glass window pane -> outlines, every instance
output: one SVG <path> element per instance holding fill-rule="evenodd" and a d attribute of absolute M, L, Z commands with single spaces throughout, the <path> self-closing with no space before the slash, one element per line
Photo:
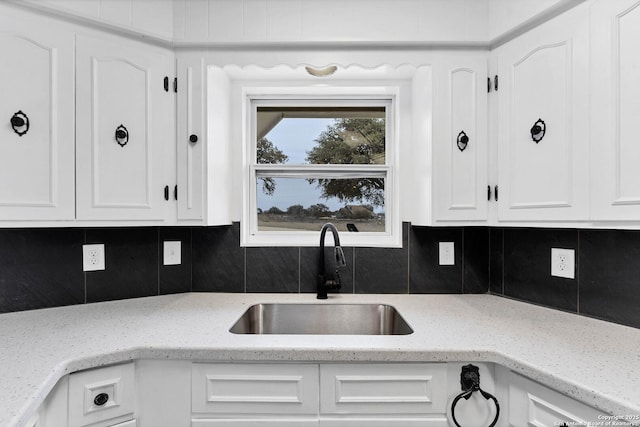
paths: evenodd
<path fill-rule="evenodd" d="M 315 108 L 305 107 L 257 107 L 257 164 L 385 164 L 385 107 L 319 107 Z"/>
<path fill-rule="evenodd" d="M 257 182 L 257 201 L 258 231 L 292 231 L 297 230 L 318 231 L 325 222 L 332 222 L 342 231 L 385 232 L 385 212 L 384 205 L 385 179 L 380 177 L 358 178 L 289 178 L 266 176 L 260 176 Z"/>

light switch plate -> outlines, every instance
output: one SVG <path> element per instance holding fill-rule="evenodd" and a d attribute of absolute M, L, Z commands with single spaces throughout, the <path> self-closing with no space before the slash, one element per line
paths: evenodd
<path fill-rule="evenodd" d="M 454 242 L 439 242 L 439 265 L 455 265 L 455 259 Z"/>
<path fill-rule="evenodd" d="M 551 248 L 551 276 L 573 279 L 575 279 L 575 251 L 571 249 Z"/>
<path fill-rule="evenodd" d="M 164 241 L 163 246 L 163 265 L 181 265 L 181 241 Z"/>
<path fill-rule="evenodd" d="M 105 270 L 105 253 L 104 244 L 86 244 L 82 246 L 83 250 L 83 271 L 94 271 Z"/>

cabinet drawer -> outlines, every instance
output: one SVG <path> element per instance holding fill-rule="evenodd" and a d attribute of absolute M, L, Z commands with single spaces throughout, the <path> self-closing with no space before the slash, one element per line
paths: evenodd
<path fill-rule="evenodd" d="M 119 417 L 132 416 L 134 411 L 135 388 L 134 375 L 135 371 L 133 362 L 128 364 L 118 365 L 85 371 L 74 373 L 69 376 L 69 427 L 78 427 L 113 419 Z"/>
<path fill-rule="evenodd" d="M 320 427 L 399 427 L 450 427 L 446 418 L 442 417 L 424 418 L 383 418 L 377 417 L 375 418 L 362 418 L 334 419 L 328 420 L 324 419 L 320 420 Z"/>
<path fill-rule="evenodd" d="M 281 427 L 316 427 L 319 425 L 317 419 L 311 419 L 307 420 L 299 419 L 271 419 L 267 420 L 261 419 L 194 419 L 192 422 L 191 427 Z"/>
<path fill-rule="evenodd" d="M 192 409 L 193 413 L 230 414 L 253 414 L 257 413 L 268 414 L 317 414 L 318 406 L 318 365 L 238 364 L 221 364 L 194 364 L 192 371 Z"/>
<path fill-rule="evenodd" d="M 342 364 L 330 365 L 321 365 L 321 414 L 421 414 L 446 413 L 446 366 L 441 364 Z"/>

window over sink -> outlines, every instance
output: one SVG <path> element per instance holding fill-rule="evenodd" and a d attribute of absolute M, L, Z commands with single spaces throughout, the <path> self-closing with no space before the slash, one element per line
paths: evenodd
<path fill-rule="evenodd" d="M 331 221 L 342 233 L 343 245 L 398 246 L 401 240 L 396 179 L 397 143 L 396 90 L 392 87 L 385 88 L 347 87 L 317 88 L 284 87 L 271 89 L 267 95 L 259 88 L 246 89 L 245 98 L 245 162 L 244 243 L 249 246 L 280 245 L 317 245 L 321 226 Z"/>

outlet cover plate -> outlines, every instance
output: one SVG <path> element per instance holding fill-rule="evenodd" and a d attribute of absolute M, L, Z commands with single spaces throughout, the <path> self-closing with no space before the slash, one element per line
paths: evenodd
<path fill-rule="evenodd" d="M 163 265 L 181 265 L 181 241 L 164 241 L 163 246 Z"/>
<path fill-rule="evenodd" d="M 575 250 L 572 249 L 551 248 L 551 276 L 573 279 L 575 279 Z"/>
<path fill-rule="evenodd" d="M 455 259 L 454 242 L 439 242 L 439 265 L 455 265 Z"/>
<path fill-rule="evenodd" d="M 104 244 L 86 244 L 82 246 L 83 250 L 83 271 L 94 271 L 105 270 L 105 255 Z"/>

